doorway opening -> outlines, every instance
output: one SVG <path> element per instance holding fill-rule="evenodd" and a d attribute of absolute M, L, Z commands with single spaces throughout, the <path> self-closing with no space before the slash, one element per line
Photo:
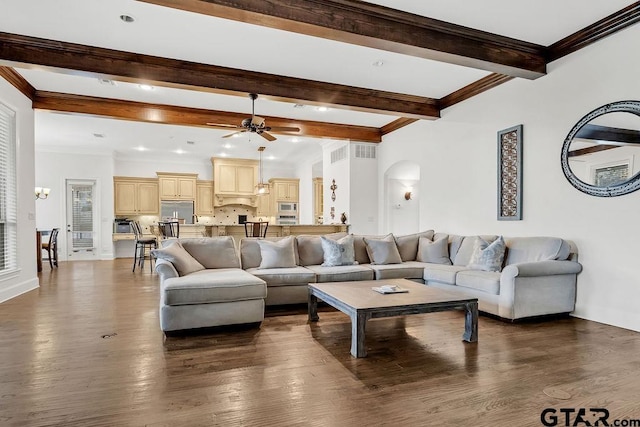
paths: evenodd
<path fill-rule="evenodd" d="M 66 180 L 66 209 L 67 231 L 66 241 L 67 257 L 68 260 L 92 260 L 97 259 L 97 249 L 98 245 L 97 238 L 97 207 L 95 203 L 96 197 L 96 180 Z"/>

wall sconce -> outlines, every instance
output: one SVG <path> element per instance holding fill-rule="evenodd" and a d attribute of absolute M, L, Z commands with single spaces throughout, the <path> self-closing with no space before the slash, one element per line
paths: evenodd
<path fill-rule="evenodd" d="M 35 188 L 35 198 L 38 199 L 47 199 L 50 193 L 50 188 L 36 187 Z"/>
<path fill-rule="evenodd" d="M 410 191 L 406 191 L 404 195 L 404 199 L 408 201 L 409 200 L 411 200 L 412 196 L 412 192 Z"/>

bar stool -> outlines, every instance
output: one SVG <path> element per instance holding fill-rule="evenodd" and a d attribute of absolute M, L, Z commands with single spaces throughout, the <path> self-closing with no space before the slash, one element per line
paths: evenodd
<path fill-rule="evenodd" d="M 260 237 L 265 238 L 269 222 L 265 221 L 261 221 L 259 222 L 244 222 L 245 229 L 245 233 L 246 237 Z"/>
<path fill-rule="evenodd" d="M 133 269 L 134 273 L 137 262 L 143 270 L 144 266 L 144 262 L 146 249 L 148 246 L 149 250 L 156 249 L 157 245 L 156 237 L 150 238 L 143 238 L 143 234 L 142 229 L 138 221 L 132 221 L 131 224 L 134 231 L 135 237 L 135 247 Z M 149 254 L 151 264 L 153 259 L 151 254 Z M 150 271 L 153 272 L 153 265 Z"/>
<path fill-rule="evenodd" d="M 49 241 L 47 242 L 41 243 L 41 249 L 47 251 L 48 256 L 48 260 L 52 269 L 53 269 L 54 265 L 57 269 L 58 265 L 57 244 L 57 239 L 58 233 L 60 229 L 58 228 L 53 228 L 49 236 Z"/>
<path fill-rule="evenodd" d="M 162 238 L 179 238 L 179 221 L 167 221 L 165 222 L 158 222 L 159 230 Z"/>

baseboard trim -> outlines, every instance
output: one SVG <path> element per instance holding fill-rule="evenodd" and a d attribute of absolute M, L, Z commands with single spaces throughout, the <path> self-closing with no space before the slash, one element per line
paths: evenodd
<path fill-rule="evenodd" d="M 38 288 L 39 286 L 39 279 L 36 277 L 25 281 L 11 286 L 5 289 L 0 289 L 0 303 L 1 303 Z"/>

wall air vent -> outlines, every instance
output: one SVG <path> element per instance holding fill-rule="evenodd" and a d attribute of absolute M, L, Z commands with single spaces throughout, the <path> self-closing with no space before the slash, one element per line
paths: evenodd
<path fill-rule="evenodd" d="M 332 164 L 345 159 L 347 158 L 347 146 L 345 145 L 331 152 L 331 162 Z"/>
<path fill-rule="evenodd" d="M 368 159 L 376 159 L 376 145 L 360 144 L 355 144 L 355 158 Z"/>

